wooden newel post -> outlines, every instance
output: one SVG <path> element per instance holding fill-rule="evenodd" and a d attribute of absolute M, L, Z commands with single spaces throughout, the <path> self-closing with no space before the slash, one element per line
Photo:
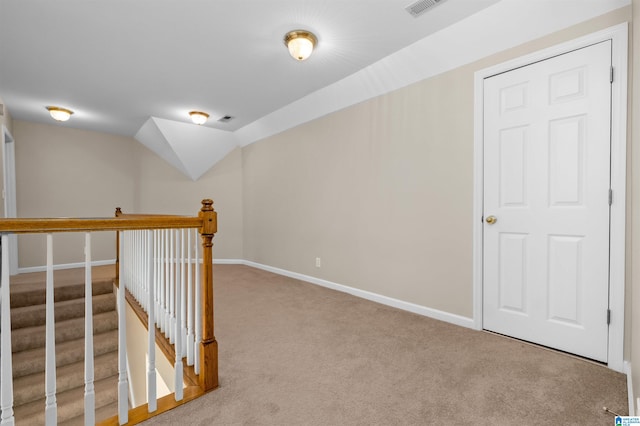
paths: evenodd
<path fill-rule="evenodd" d="M 214 235 L 217 231 L 217 214 L 213 208 L 213 201 L 209 199 L 202 200 L 202 206 L 199 216 L 202 220 L 202 227 L 200 230 L 202 240 L 203 254 L 202 295 L 202 312 L 203 318 L 202 339 L 200 347 L 201 365 L 199 379 L 199 383 L 202 390 L 207 391 L 214 389 L 218 387 L 218 349 L 217 342 L 214 335 L 214 308 L 213 275 L 212 267 L 213 259 L 212 253 L 213 239 Z"/>

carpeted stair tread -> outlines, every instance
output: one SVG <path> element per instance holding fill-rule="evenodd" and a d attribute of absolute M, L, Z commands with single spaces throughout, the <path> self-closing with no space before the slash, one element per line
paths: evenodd
<path fill-rule="evenodd" d="M 45 372 L 28 375 L 14 380 L 14 402 L 15 406 L 25 404 L 35 400 L 41 399 L 45 394 Z M 58 368 L 56 374 L 56 387 L 57 393 L 63 392 L 78 387 L 84 386 L 84 360 Z M 118 373 L 118 352 L 114 351 L 94 358 L 94 380 L 97 381 L 111 376 Z M 76 348 L 79 352 L 84 353 L 84 346 Z"/>
<path fill-rule="evenodd" d="M 27 306 L 45 304 L 46 300 L 45 286 L 44 282 L 40 287 L 30 286 L 27 288 L 21 289 L 19 285 L 15 285 L 11 287 L 10 305 L 12 309 Z M 76 284 L 67 284 L 63 286 L 56 286 L 54 281 L 54 301 L 57 302 L 73 299 L 84 298 L 84 282 Z M 113 279 L 109 280 L 93 281 L 92 286 L 92 295 L 95 296 L 101 294 L 109 293 L 113 292 Z"/>
<path fill-rule="evenodd" d="M 57 412 L 58 424 L 84 415 L 84 386 L 57 393 Z M 16 424 L 21 426 L 44 425 L 44 416 L 45 398 L 42 399 L 18 406 L 14 410 Z M 96 411 L 117 401 L 117 384 L 118 376 L 115 375 L 110 377 L 100 380 L 94 382 L 95 392 L 95 403 Z"/>
<path fill-rule="evenodd" d="M 117 401 L 110 404 L 95 410 L 95 417 L 96 423 L 106 420 L 118 415 L 118 405 Z M 84 426 L 84 414 L 75 418 L 62 422 L 58 423 L 59 426 Z"/>
<path fill-rule="evenodd" d="M 46 323 L 46 304 L 39 304 L 11 309 L 11 326 L 12 330 L 22 328 L 38 326 Z M 54 308 L 55 321 L 58 322 L 74 318 L 84 317 L 85 307 L 85 299 L 84 298 L 71 299 L 55 303 Z M 112 292 L 97 295 L 93 297 L 93 313 L 97 314 L 113 310 L 115 305 L 115 296 Z"/>
<path fill-rule="evenodd" d="M 46 336 L 46 325 L 40 325 L 42 326 L 30 327 L 14 330 L 12 333 L 12 352 L 17 352 L 35 348 L 44 345 Z M 84 336 L 84 318 L 76 318 L 56 323 L 56 343 L 64 342 L 81 338 Z M 115 310 L 103 313 L 97 314 L 93 316 L 93 335 L 117 328 L 117 315 Z"/>
<path fill-rule="evenodd" d="M 45 347 L 37 348 L 15 353 L 13 355 L 13 369 L 14 379 L 24 376 L 44 371 L 45 367 Z M 80 361 L 84 359 L 84 335 L 82 338 L 61 343 L 56 345 L 56 366 L 60 367 Z M 111 330 L 106 332 L 94 335 L 94 351 L 95 357 L 113 351 L 117 351 L 118 345 L 118 330 Z"/>
<path fill-rule="evenodd" d="M 44 273 L 31 273 L 11 277 L 11 305 L 14 388 L 14 410 L 16 423 L 20 425 L 44 425 L 45 391 L 45 363 L 46 317 Z M 54 274 L 54 312 L 56 323 L 56 392 L 58 424 L 84 424 L 84 361 L 85 295 L 84 270 L 56 270 Z M 116 301 L 113 289 L 113 266 L 93 268 L 92 296 L 93 320 L 95 406 L 97 421 L 110 418 L 117 414 L 118 340 Z"/>

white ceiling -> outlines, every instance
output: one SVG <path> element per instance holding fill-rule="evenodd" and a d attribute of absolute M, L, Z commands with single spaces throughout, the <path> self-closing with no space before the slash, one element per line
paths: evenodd
<path fill-rule="evenodd" d="M 629 4 L 631 0 L 444 0 L 416 19 L 404 10 L 411 0 L 0 0 L 0 96 L 15 119 L 53 124 L 44 106 L 59 105 L 76 112 L 63 126 L 133 136 L 194 181 L 236 145 L 245 145 L 298 124 L 494 53 Z M 311 58 L 301 63 L 290 58 L 282 40 L 285 33 L 293 29 L 309 29 L 317 35 L 320 43 Z M 208 112 L 212 117 L 206 125 L 194 130 L 187 113 L 194 109 Z M 235 118 L 226 124 L 216 120 L 228 114 Z M 189 147 L 206 150 L 206 155 L 194 154 Z"/>
<path fill-rule="evenodd" d="M 15 119 L 51 123 L 44 106 L 53 103 L 76 111 L 68 126 L 133 136 L 149 117 L 188 122 L 187 112 L 194 109 L 210 112 L 212 119 L 205 125 L 225 130 L 236 130 L 314 91 L 341 79 L 410 44 L 492 4 L 498 0 L 445 0 L 417 19 L 403 9 L 413 0 L 120 0 L 98 1 L 76 0 L 1 0 L 0 5 L 0 94 Z M 284 34 L 292 29 L 309 29 L 319 37 L 318 49 L 308 61 L 297 62 L 290 57 L 282 41 Z M 236 118 L 225 124 L 215 121 L 226 114 Z"/>

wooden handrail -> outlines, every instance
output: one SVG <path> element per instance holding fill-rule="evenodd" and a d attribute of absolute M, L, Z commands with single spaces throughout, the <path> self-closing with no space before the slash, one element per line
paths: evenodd
<path fill-rule="evenodd" d="M 0 219 L 0 232 L 23 233 L 81 232 L 151 229 L 182 228 L 201 228 L 203 223 L 201 218 L 197 217 L 177 216 L 157 216 L 141 215 L 139 216 L 128 216 L 109 218 L 8 218 Z"/>

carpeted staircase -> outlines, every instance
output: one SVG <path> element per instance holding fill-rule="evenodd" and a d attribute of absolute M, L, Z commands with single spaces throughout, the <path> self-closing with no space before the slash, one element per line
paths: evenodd
<path fill-rule="evenodd" d="M 12 281 L 11 298 L 11 313 L 14 389 L 14 412 L 17 425 L 44 425 L 45 390 L 45 283 L 32 282 L 21 285 Z M 58 424 L 84 424 L 84 278 L 74 277 L 54 286 L 55 303 L 57 380 L 56 385 Z M 94 278 L 93 287 L 94 361 L 94 375 L 96 420 L 100 421 L 117 414 L 117 394 L 118 364 L 116 300 L 113 290 L 113 278 Z"/>

